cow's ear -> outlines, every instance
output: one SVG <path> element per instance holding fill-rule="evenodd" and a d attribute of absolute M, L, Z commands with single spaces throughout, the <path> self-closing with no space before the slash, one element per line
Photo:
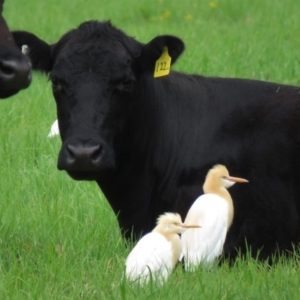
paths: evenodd
<path fill-rule="evenodd" d="M 51 72 L 52 66 L 52 59 L 51 48 L 52 46 L 43 41 L 33 34 L 25 31 L 12 31 L 13 37 L 17 45 L 22 51 L 24 54 L 29 56 L 34 70 L 38 70 L 47 73 Z"/>
<path fill-rule="evenodd" d="M 174 36 L 166 35 L 162 36 L 158 36 L 151 40 L 149 43 L 145 44 L 142 50 L 140 58 L 140 64 L 144 70 L 145 69 L 152 71 L 154 70 L 155 64 L 158 59 L 163 53 L 165 47 L 167 47 L 169 56 L 171 57 L 171 64 L 174 64 L 177 59 L 181 54 L 184 50 L 185 46 L 182 40 Z"/>

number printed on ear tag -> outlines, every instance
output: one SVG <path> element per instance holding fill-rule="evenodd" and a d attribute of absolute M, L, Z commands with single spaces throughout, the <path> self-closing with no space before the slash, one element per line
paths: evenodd
<path fill-rule="evenodd" d="M 168 48 L 166 47 L 163 48 L 163 52 L 162 54 L 156 62 L 154 72 L 154 78 L 168 75 L 170 71 L 171 63 L 171 58 L 168 53 Z"/>

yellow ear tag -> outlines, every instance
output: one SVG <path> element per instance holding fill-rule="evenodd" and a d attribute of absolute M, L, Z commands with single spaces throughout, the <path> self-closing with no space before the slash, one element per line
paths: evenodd
<path fill-rule="evenodd" d="M 156 62 L 154 72 L 154 78 L 168 75 L 170 71 L 171 63 L 171 58 L 168 53 L 168 48 L 166 47 L 163 48 L 163 52 L 162 54 Z"/>

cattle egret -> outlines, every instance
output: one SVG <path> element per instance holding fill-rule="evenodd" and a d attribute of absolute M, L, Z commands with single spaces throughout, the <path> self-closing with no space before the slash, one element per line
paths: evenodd
<path fill-rule="evenodd" d="M 50 131 L 48 135 L 48 137 L 53 137 L 60 134 L 58 124 L 58 120 L 56 120 L 52 125 Z"/>
<path fill-rule="evenodd" d="M 234 210 L 232 199 L 227 189 L 237 182 L 248 182 L 248 180 L 230 176 L 226 167 L 222 165 L 215 165 L 208 173 L 203 187 L 204 195 L 198 197 L 189 210 L 185 220 L 186 223 L 201 224 L 202 229 L 197 231 L 192 229 L 183 233 L 181 237 L 182 243 L 182 253 L 185 258 L 185 268 L 188 270 L 194 270 L 196 266 L 202 263 L 209 265 L 217 258 L 221 255 L 227 232 L 233 220 Z"/>
<path fill-rule="evenodd" d="M 135 281 L 143 284 L 148 283 L 151 277 L 156 281 L 165 282 L 169 275 L 171 270 L 172 270 L 178 261 L 181 251 L 181 243 L 179 234 L 190 228 L 200 228 L 200 225 L 191 225 L 183 224 L 179 214 L 169 213 L 165 213 L 158 218 L 157 225 L 153 230 L 153 231 L 145 235 L 137 244 L 130 253 L 126 260 L 126 277 L 131 281 Z"/>

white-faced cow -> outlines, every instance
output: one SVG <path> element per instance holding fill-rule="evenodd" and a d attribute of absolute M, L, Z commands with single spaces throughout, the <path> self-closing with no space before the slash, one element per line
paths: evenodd
<path fill-rule="evenodd" d="M 3 0 L 0 0 L 0 98 L 6 98 L 11 96 L 15 94 L 21 90 L 26 88 L 30 85 L 31 79 L 31 64 L 29 58 L 22 53 L 15 43 L 7 25 L 2 15 L 3 7 Z"/>
<path fill-rule="evenodd" d="M 183 219 L 193 202 L 202 192 L 202 186 L 208 170 L 215 164 L 225 164 L 234 175 L 249 179 L 249 185 L 234 186 L 231 191 L 235 209 L 235 219 L 227 237 L 224 249 L 225 254 L 235 258 L 238 249 L 245 253 L 248 244 L 254 256 L 261 249 L 260 257 L 265 258 L 277 250 L 291 250 L 293 244 L 299 243 L 300 183 L 300 91 L 298 87 L 252 80 L 206 77 L 171 71 L 169 75 L 157 78 L 153 76 L 156 62 L 167 46 L 173 64 L 184 50 L 184 44 L 179 38 L 167 35 L 157 36 L 147 44 L 143 44 L 128 36 L 107 22 L 88 21 L 68 32 L 56 43 L 50 45 L 28 32 L 13 32 L 14 38 L 19 46 L 27 44 L 34 69 L 49 73 L 57 106 L 57 114 L 62 143 L 58 159 L 58 169 L 66 171 L 75 180 L 95 180 L 103 191 L 115 213 L 125 236 L 149 232 L 154 226 L 157 216 L 168 211 L 179 212 Z"/>

